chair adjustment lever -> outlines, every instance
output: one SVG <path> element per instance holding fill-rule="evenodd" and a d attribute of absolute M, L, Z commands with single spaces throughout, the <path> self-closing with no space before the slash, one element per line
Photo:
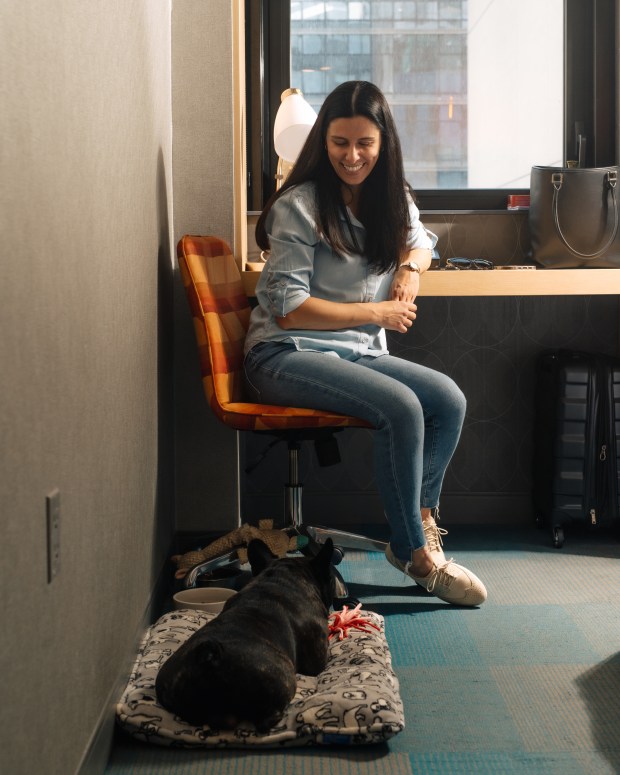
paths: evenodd
<path fill-rule="evenodd" d="M 284 439 L 277 438 L 272 441 L 263 449 L 259 455 L 258 455 L 245 466 L 245 473 L 251 473 L 263 460 L 269 453 L 272 448 L 277 444 L 282 442 Z"/>

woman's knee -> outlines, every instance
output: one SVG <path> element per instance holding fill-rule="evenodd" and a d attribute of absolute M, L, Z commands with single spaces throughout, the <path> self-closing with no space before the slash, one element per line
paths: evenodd
<path fill-rule="evenodd" d="M 437 413 L 454 417 L 455 421 L 463 421 L 465 417 L 467 406 L 467 401 L 466 397 L 461 389 L 453 379 L 442 373 L 438 378 L 434 395 L 437 401 Z"/>
<path fill-rule="evenodd" d="M 450 383 L 449 394 L 450 400 L 450 404 L 453 408 L 455 415 L 459 417 L 462 421 L 465 417 L 467 406 L 467 400 L 465 395 L 459 386 L 452 379 L 448 378 Z"/>
<path fill-rule="evenodd" d="M 389 425 L 395 430 L 405 430 L 410 433 L 418 430 L 423 433 L 426 412 L 423 403 L 415 392 L 400 384 L 392 393 L 387 401 L 386 396 L 379 400 L 375 400 L 375 406 L 383 424 Z"/>

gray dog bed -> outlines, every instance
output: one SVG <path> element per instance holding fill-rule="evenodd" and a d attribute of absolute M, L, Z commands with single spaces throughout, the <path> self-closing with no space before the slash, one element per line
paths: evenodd
<path fill-rule="evenodd" d="M 379 628 L 350 629 L 341 641 L 336 635 L 330 640 L 328 662 L 325 670 L 317 677 L 298 675 L 296 694 L 278 725 L 265 734 L 259 734 L 252 724 L 242 725 L 231 731 L 216 732 L 205 726 L 191 726 L 159 705 L 155 693 L 155 680 L 159 668 L 174 651 L 214 615 L 194 610 L 184 609 L 166 614 L 147 630 L 127 686 L 117 707 L 117 722 L 129 734 L 143 741 L 167 746 L 190 747 L 272 747 L 341 744 L 360 745 L 384 742 L 404 729 L 404 716 L 398 681 L 391 667 L 391 657 L 385 636 L 383 617 L 371 611 L 360 611 L 359 615 Z"/>

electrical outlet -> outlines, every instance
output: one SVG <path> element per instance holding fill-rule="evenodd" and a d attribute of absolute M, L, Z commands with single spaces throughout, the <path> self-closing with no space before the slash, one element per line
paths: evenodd
<path fill-rule="evenodd" d="M 47 533 L 48 565 L 48 583 L 51 583 L 58 574 L 60 570 L 60 493 L 58 489 L 55 489 L 46 496 Z"/>

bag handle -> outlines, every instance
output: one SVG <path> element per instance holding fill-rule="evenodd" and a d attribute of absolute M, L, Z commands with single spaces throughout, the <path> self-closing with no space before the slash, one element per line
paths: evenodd
<path fill-rule="evenodd" d="M 554 188 L 553 199 L 553 213 L 556 230 L 563 243 L 574 254 L 585 259 L 595 258 L 607 251 L 615 239 L 618 231 L 619 223 L 619 219 L 618 204 L 616 196 L 617 174 L 616 170 L 608 170 L 604 180 L 606 180 L 611 190 L 614 212 L 614 226 L 611 236 L 606 244 L 598 250 L 592 253 L 582 253 L 571 246 L 562 231 L 559 221 L 559 192 L 562 187 L 564 174 L 559 172 L 553 172 L 551 181 Z"/>

